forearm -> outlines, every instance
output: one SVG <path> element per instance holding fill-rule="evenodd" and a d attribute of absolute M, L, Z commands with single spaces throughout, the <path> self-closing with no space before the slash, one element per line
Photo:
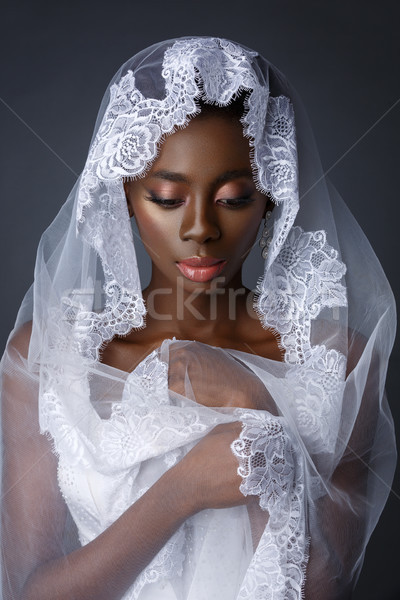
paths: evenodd
<path fill-rule="evenodd" d="M 182 503 L 174 469 L 168 472 L 112 525 L 93 541 L 68 555 L 51 561 L 41 566 L 28 578 L 23 591 L 22 600 L 68 600 L 77 599 L 116 600 L 120 598 L 139 574 L 190 514 L 190 510 Z"/>

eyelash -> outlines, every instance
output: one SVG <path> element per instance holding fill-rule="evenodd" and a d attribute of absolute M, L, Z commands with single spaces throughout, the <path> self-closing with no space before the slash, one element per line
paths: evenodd
<path fill-rule="evenodd" d="M 161 198 L 154 195 L 148 195 L 150 196 L 145 196 L 145 199 L 153 202 L 163 207 L 169 209 L 174 208 L 181 205 L 183 202 L 182 200 L 176 199 Z"/>
<path fill-rule="evenodd" d="M 159 205 L 164 208 L 168 209 L 172 209 L 181 206 L 185 201 L 178 199 L 161 198 L 151 194 L 149 196 L 145 196 L 145 199 L 153 202 Z M 223 200 L 217 200 L 218 204 L 231 209 L 235 209 L 249 204 L 255 200 L 249 196 L 248 197 L 227 199 Z"/>
<path fill-rule="evenodd" d="M 233 209 L 242 207 L 247 205 L 254 201 L 254 199 L 249 196 L 241 198 L 239 198 L 225 199 L 224 201 L 220 200 L 217 202 L 220 202 L 225 207 Z"/>
<path fill-rule="evenodd" d="M 183 204 L 183 200 L 179 200 L 176 198 L 159 198 L 158 196 L 154 196 L 153 194 L 148 195 L 150 196 L 145 196 L 146 200 L 150 200 L 150 201 L 155 203 L 164 208 L 170 209 L 171 208 L 175 208 Z"/>

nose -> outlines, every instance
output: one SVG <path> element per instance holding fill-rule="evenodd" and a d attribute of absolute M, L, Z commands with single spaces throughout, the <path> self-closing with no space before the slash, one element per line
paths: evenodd
<path fill-rule="evenodd" d="M 200 244 L 219 239 L 221 234 L 217 218 L 214 207 L 209 198 L 199 198 L 189 201 L 184 210 L 180 230 L 180 237 L 183 241 L 192 240 Z"/>

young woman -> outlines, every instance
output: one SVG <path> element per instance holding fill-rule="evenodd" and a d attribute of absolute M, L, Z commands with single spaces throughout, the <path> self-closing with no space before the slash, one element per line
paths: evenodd
<path fill-rule="evenodd" d="M 307 123 L 293 91 L 279 72 L 254 51 L 218 38 L 184 38 L 155 45 L 132 58 L 118 71 L 103 101 L 84 171 L 60 213 L 44 235 L 39 248 L 34 283 L 23 302 L 2 363 L 3 472 L 2 515 L 3 598 L 34 599 L 246 600 L 349 599 L 361 567 L 365 546 L 385 502 L 393 473 L 394 447 L 392 423 L 384 395 L 384 378 L 393 338 L 394 308 L 390 289 L 376 257 L 340 198 L 323 176 Z M 255 295 L 242 283 L 243 263 L 258 240 L 264 263 Z M 130 219 L 134 219 L 152 265 L 149 282 L 142 293 Z"/>

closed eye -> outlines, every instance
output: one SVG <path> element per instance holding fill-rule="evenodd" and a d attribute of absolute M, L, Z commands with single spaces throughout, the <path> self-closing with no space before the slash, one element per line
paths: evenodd
<path fill-rule="evenodd" d="M 217 199 L 216 203 L 225 207 L 230 208 L 239 208 L 247 205 L 251 203 L 256 199 L 249 196 L 248 197 L 236 198 L 229 198 Z"/>
<path fill-rule="evenodd" d="M 216 204 L 230 209 L 234 209 L 243 207 L 251 203 L 256 199 L 249 196 L 245 197 L 237 198 L 221 198 L 216 200 Z M 157 196 L 154 194 L 150 194 L 144 198 L 164 208 L 170 209 L 178 207 L 184 204 L 184 200 L 176 198 L 165 198 Z"/>
<path fill-rule="evenodd" d="M 160 206 L 168 209 L 177 207 L 184 203 L 185 202 L 181 199 L 167 198 L 162 198 L 152 194 L 145 196 L 145 199 L 159 205 Z"/>

